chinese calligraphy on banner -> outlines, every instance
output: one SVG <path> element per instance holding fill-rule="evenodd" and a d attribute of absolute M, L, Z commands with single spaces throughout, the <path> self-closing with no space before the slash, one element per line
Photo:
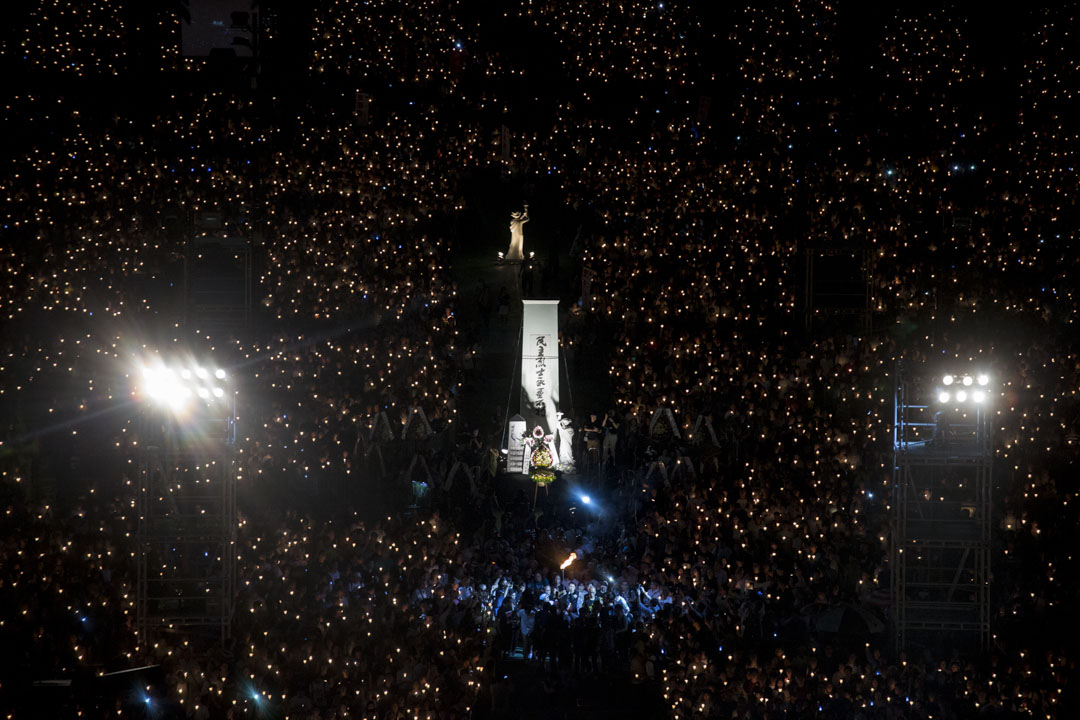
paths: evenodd
<path fill-rule="evenodd" d="M 524 307 L 521 380 L 522 384 L 522 403 L 521 413 L 526 419 L 530 427 L 540 424 L 547 433 L 555 433 L 558 427 L 557 418 L 559 395 L 558 304 L 558 300 L 524 300 Z"/>

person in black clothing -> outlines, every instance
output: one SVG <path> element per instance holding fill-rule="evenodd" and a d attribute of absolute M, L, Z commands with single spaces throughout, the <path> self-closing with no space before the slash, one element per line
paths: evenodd
<path fill-rule="evenodd" d="M 938 410 L 934 416 L 934 431 L 930 445 L 937 448 L 943 448 L 948 445 L 949 425 L 947 414 L 944 410 Z"/>
<path fill-rule="evenodd" d="M 599 459 L 602 430 L 597 418 L 597 413 L 590 413 L 589 420 L 583 427 L 583 431 L 586 447 L 585 465 L 587 470 Z"/>
<path fill-rule="evenodd" d="M 468 450 L 470 461 L 470 465 L 475 466 L 479 466 L 483 459 L 485 447 L 484 442 L 480 435 L 480 428 L 474 428 L 470 437 L 468 445 Z"/>
<path fill-rule="evenodd" d="M 605 415 L 601 423 L 601 427 L 603 434 L 601 458 L 601 463 L 605 464 L 610 461 L 614 462 L 615 458 L 615 454 L 621 422 L 618 421 L 618 416 L 614 410 L 609 410 Z"/>

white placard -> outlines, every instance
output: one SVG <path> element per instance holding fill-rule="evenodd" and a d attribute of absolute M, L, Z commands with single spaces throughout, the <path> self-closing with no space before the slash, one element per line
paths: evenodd
<path fill-rule="evenodd" d="M 516 414 L 509 422 L 507 457 L 507 473 L 524 473 L 528 471 L 524 438 L 527 432 L 525 419 Z"/>

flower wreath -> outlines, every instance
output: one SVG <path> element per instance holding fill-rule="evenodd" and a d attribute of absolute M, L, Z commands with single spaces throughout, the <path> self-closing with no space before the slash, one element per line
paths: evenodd
<path fill-rule="evenodd" d="M 537 424 L 530 436 L 524 439 L 526 444 L 532 449 L 531 457 L 533 466 L 529 476 L 538 486 L 545 486 L 555 481 L 555 474 L 551 469 L 552 457 L 549 445 L 554 440 L 554 435 L 545 435 L 543 428 Z"/>
<path fill-rule="evenodd" d="M 549 435 L 545 435 L 543 428 L 537 424 L 531 434 L 523 437 L 523 442 L 531 448 L 536 447 L 537 443 L 547 445 L 554 441 L 554 434 Z"/>

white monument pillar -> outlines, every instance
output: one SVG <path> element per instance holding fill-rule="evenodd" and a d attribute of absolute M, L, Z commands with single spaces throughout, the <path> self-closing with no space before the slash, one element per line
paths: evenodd
<path fill-rule="evenodd" d="M 558 300 L 524 300 L 521 379 L 521 415 L 525 418 L 529 432 L 537 425 L 541 425 L 547 434 L 555 435 L 558 431 L 559 369 Z"/>

